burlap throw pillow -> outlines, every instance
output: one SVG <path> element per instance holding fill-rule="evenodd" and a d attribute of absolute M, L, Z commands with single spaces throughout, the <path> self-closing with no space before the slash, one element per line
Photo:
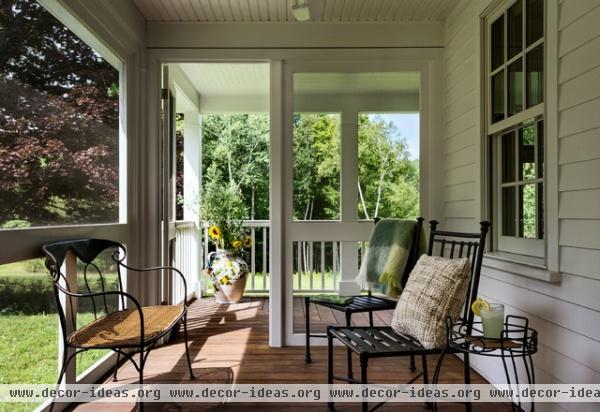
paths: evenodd
<path fill-rule="evenodd" d="M 393 317 L 391 326 L 396 332 L 413 337 L 421 343 L 425 349 L 439 348 L 444 346 L 446 342 L 446 319 L 449 315 L 453 320 L 457 319 L 465 301 L 467 287 L 470 274 L 470 267 L 468 258 L 452 259 L 423 255 L 416 264 L 408 278 L 408 282 L 399 299 Z"/>

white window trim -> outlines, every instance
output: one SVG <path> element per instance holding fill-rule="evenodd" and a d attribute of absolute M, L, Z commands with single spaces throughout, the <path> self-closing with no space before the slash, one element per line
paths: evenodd
<path fill-rule="evenodd" d="M 520 116 L 520 120 L 531 119 L 539 110 L 538 106 L 544 105 L 545 149 L 546 154 L 544 175 L 545 181 L 545 257 L 542 262 L 538 258 L 499 252 L 491 252 L 493 244 L 498 244 L 495 238 L 488 245 L 488 251 L 485 261 L 496 261 L 502 267 L 507 259 L 517 266 L 522 265 L 522 270 L 512 272 L 520 275 L 550 282 L 560 282 L 560 262 L 558 206 L 558 10 L 558 2 L 547 2 L 545 7 L 544 56 L 544 103 L 524 110 L 514 116 Z M 490 126 L 488 110 L 492 110 L 488 98 L 489 58 L 487 36 L 489 32 L 489 25 L 501 12 L 499 8 L 507 2 L 498 0 L 490 3 L 479 16 L 479 45 L 477 49 L 481 81 L 477 90 L 482 107 L 480 111 L 480 126 L 482 139 L 481 184 L 481 208 L 482 216 L 490 218 L 492 211 L 490 202 L 492 190 L 489 183 L 491 179 L 490 154 L 490 136 L 508 126 L 505 119 Z M 542 268 L 544 275 L 528 274 L 531 267 Z M 497 231 L 495 227 L 492 232 L 494 238 Z"/>

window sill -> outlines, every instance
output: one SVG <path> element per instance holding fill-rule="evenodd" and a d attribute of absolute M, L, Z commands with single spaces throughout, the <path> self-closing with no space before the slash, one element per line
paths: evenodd
<path fill-rule="evenodd" d="M 484 254 L 483 266 L 494 269 L 512 273 L 518 275 L 543 281 L 551 283 L 556 283 L 561 281 L 561 273 L 552 271 L 547 268 L 543 259 L 502 252 L 492 252 Z"/>

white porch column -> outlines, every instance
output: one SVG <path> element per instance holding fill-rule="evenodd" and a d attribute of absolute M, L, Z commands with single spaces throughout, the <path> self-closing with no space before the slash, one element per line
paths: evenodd
<path fill-rule="evenodd" d="M 358 221 L 358 213 L 357 209 L 358 199 L 357 187 L 358 177 L 358 112 L 355 110 L 346 110 L 342 111 L 341 138 L 341 223 L 354 223 Z M 345 242 L 341 242 L 341 277 L 339 285 L 339 295 L 354 295 L 360 293 L 360 286 L 355 282 L 358 272 L 358 249 L 357 242 L 349 241 Z"/>
<path fill-rule="evenodd" d="M 199 206 L 198 202 L 200 194 L 202 178 L 202 140 L 200 120 L 200 115 L 198 110 L 189 110 L 184 112 L 184 172 L 183 193 L 184 199 L 183 208 L 184 220 L 188 221 L 192 221 L 196 223 L 197 229 L 194 233 L 192 247 L 195 252 L 195 259 L 191 260 L 191 272 L 195 280 L 192 284 L 188 284 L 189 292 L 193 292 L 198 299 L 201 295 L 200 270 L 203 260 L 201 240 L 201 231 L 199 219 Z"/>
<path fill-rule="evenodd" d="M 184 202 L 183 206 L 184 216 L 184 220 L 198 222 L 199 220 L 199 206 L 197 202 L 200 192 L 200 183 L 202 178 L 201 155 L 202 149 L 201 140 L 200 121 L 199 114 L 197 110 L 184 111 L 184 188 Z"/>

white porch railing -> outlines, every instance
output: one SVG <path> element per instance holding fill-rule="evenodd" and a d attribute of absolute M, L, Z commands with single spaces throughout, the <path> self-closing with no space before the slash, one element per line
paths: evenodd
<path fill-rule="evenodd" d="M 175 240 L 173 246 L 173 265 L 182 272 L 186 278 L 188 297 L 193 296 L 197 296 L 200 288 L 200 278 L 199 280 L 200 266 L 199 262 L 200 244 L 199 231 L 197 225 L 193 222 L 179 221 L 175 223 Z M 184 292 L 182 283 L 177 275 L 172 277 L 172 296 L 173 302 L 181 302 L 184 298 Z"/>
<path fill-rule="evenodd" d="M 295 242 L 294 247 L 293 288 L 296 293 L 328 293 L 337 291 L 340 278 L 340 242 Z M 246 258 L 250 267 L 250 273 L 246 283 L 246 293 L 268 293 L 270 285 L 269 250 L 270 229 L 268 220 L 248 220 L 243 224 L 248 230 L 252 239 L 252 245 L 247 253 Z M 200 237 L 202 242 L 199 270 L 203 295 L 212 293 L 209 281 L 201 272 L 206 266 L 209 249 L 208 225 L 202 223 Z"/>

